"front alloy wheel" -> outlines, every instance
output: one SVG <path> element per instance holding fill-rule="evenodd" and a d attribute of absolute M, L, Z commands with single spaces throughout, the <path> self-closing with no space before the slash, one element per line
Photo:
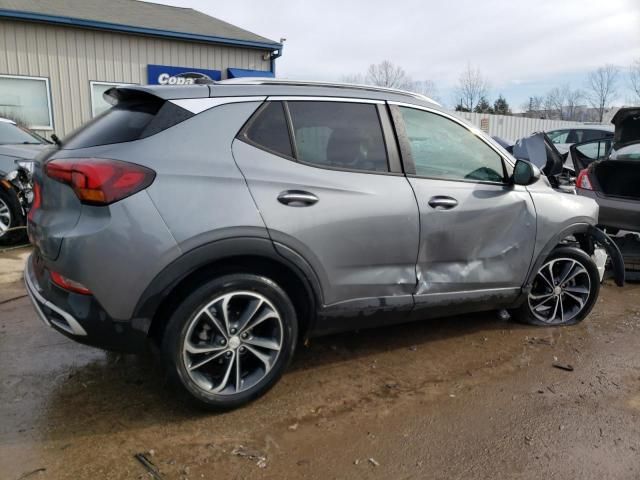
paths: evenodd
<path fill-rule="evenodd" d="M 534 279 L 526 302 L 515 313 L 516 319 L 529 324 L 549 326 L 571 325 L 579 322 L 585 318 L 591 310 L 599 293 L 600 279 L 597 267 L 593 261 L 584 251 L 571 247 L 563 247 L 555 250 L 546 260 L 538 271 Z"/>

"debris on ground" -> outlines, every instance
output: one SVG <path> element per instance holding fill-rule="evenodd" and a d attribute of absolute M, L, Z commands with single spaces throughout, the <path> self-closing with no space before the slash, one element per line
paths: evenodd
<path fill-rule="evenodd" d="M 511 317 L 510 313 L 505 309 L 500 309 L 502 310 L 498 310 L 497 315 L 499 320 L 504 321 L 508 321 Z"/>
<path fill-rule="evenodd" d="M 133 456 L 139 461 L 139 462 L 155 480 L 164 480 L 157 468 L 147 457 L 145 453 L 138 453 Z"/>
<path fill-rule="evenodd" d="M 231 453 L 233 455 L 240 456 L 252 460 L 256 461 L 256 465 L 260 468 L 266 468 L 267 464 L 267 458 L 260 452 L 253 450 L 247 449 L 244 445 L 240 445 L 234 448 Z"/>
<path fill-rule="evenodd" d="M 25 473 L 18 478 L 18 480 L 21 480 L 26 479 L 32 476 L 46 471 L 46 468 L 39 468 Z"/>
<path fill-rule="evenodd" d="M 417 346 L 415 345 L 413 345 L 408 348 L 411 351 L 417 351 Z"/>
<path fill-rule="evenodd" d="M 374 467 L 378 467 L 380 466 L 379 462 L 377 462 L 374 458 L 370 457 L 371 458 L 368 458 L 369 463 L 371 463 Z"/>
<path fill-rule="evenodd" d="M 288 427 L 288 430 L 292 431 L 296 431 L 298 429 L 299 425 L 299 423 L 294 423 Z"/>
<path fill-rule="evenodd" d="M 570 372 L 574 371 L 574 367 L 568 364 L 564 364 L 556 362 L 555 362 L 551 365 L 555 368 Z"/>

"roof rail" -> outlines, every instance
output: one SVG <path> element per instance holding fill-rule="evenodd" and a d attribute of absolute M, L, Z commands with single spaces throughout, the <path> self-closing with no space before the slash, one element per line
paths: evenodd
<path fill-rule="evenodd" d="M 278 85 L 301 86 L 312 86 L 338 88 L 352 89 L 370 91 L 391 93 L 408 96 L 435 104 L 441 106 L 439 103 L 427 96 L 417 93 L 404 90 L 386 87 L 359 84 L 331 82 L 312 81 L 292 80 L 276 79 L 268 77 L 245 77 L 241 78 L 228 79 L 214 82 L 217 85 Z"/>

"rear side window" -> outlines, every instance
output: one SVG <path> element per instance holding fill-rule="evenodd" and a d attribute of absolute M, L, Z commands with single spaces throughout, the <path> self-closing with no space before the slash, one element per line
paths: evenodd
<path fill-rule="evenodd" d="M 325 167 L 353 170 L 385 172 L 389 171 L 384 139 L 376 105 L 344 102 L 300 101 L 288 102 L 294 135 L 298 161 Z"/>
<path fill-rule="evenodd" d="M 614 133 L 600 130 L 583 130 L 583 133 L 581 141 L 587 141 L 612 138 Z"/>
<path fill-rule="evenodd" d="M 245 138 L 255 145 L 285 156 L 293 157 L 289 133 L 284 108 L 281 102 L 269 102 L 258 114 L 249 124 L 245 132 Z"/>
<path fill-rule="evenodd" d="M 551 141 L 555 144 L 562 144 L 567 143 L 567 138 L 569 135 L 570 131 L 568 130 L 555 130 L 557 131 L 552 131 L 547 133 L 548 136 Z"/>
<path fill-rule="evenodd" d="M 82 127 L 63 140 L 63 148 L 70 149 L 75 149 L 133 141 L 158 133 L 191 117 L 192 113 L 170 102 L 157 99 L 157 101 L 133 102 L 121 103 L 111 108 Z"/>

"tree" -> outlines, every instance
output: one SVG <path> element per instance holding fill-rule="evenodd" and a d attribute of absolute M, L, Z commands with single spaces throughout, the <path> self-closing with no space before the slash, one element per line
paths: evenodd
<path fill-rule="evenodd" d="M 619 72 L 618 67 L 608 64 L 590 73 L 587 80 L 587 97 L 592 106 L 597 109 L 599 121 L 602 122 L 605 111 L 616 94 L 617 83 Z"/>
<path fill-rule="evenodd" d="M 494 102 L 493 110 L 495 114 L 502 115 L 510 115 L 511 111 L 510 107 L 505 98 L 500 94 L 498 98 Z"/>
<path fill-rule="evenodd" d="M 365 83 L 376 86 L 401 89 L 410 89 L 413 83 L 411 79 L 402 68 L 393 64 L 386 59 L 379 64 L 371 64 L 368 69 L 365 78 Z"/>
<path fill-rule="evenodd" d="M 365 83 L 363 75 L 359 74 L 352 74 L 348 75 L 345 75 L 341 77 L 340 81 L 344 83 L 355 84 L 363 84 Z"/>
<path fill-rule="evenodd" d="M 579 89 L 571 89 L 569 85 L 567 84 L 562 87 L 566 105 L 565 111 L 565 115 L 567 120 L 576 120 L 577 112 L 577 108 L 584 97 L 584 92 Z"/>
<path fill-rule="evenodd" d="M 542 96 L 531 96 L 528 102 L 524 103 L 521 107 L 522 110 L 526 112 L 525 115 L 530 118 L 537 118 L 541 116 L 543 107 L 544 99 Z"/>
<path fill-rule="evenodd" d="M 474 109 L 482 97 L 486 97 L 488 92 L 488 83 L 478 68 L 472 68 L 470 64 L 467 64 L 467 67 L 461 74 L 458 81 L 458 85 L 456 90 L 457 96 L 460 100 L 460 106 L 470 111 Z"/>
<path fill-rule="evenodd" d="M 435 84 L 432 80 L 415 81 L 409 90 L 426 96 L 432 99 L 437 101 L 438 97 L 438 90 Z"/>
<path fill-rule="evenodd" d="M 458 103 L 455 108 L 455 111 L 462 112 L 469 112 L 472 110 L 470 110 L 464 106 L 460 103 Z"/>
<path fill-rule="evenodd" d="M 493 110 L 491 106 L 487 100 L 483 95 L 479 100 L 473 111 L 476 113 L 493 113 Z"/>
<path fill-rule="evenodd" d="M 640 105 L 640 58 L 637 58 L 630 67 L 629 72 L 629 81 L 631 89 L 635 96 L 635 101 Z"/>

